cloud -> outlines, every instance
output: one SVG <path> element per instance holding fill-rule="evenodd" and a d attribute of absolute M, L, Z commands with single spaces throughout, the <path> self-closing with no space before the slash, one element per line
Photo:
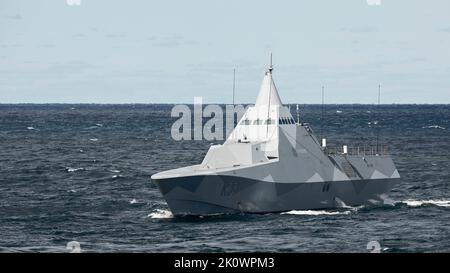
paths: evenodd
<path fill-rule="evenodd" d="M 199 43 L 192 40 L 185 40 L 182 36 L 176 35 L 170 35 L 158 39 L 158 40 L 155 44 L 155 45 L 163 47 L 174 47 L 190 45 L 196 45 Z"/>
<path fill-rule="evenodd" d="M 158 41 L 158 45 L 165 47 L 171 47 L 180 46 L 182 43 L 182 37 L 177 35 L 171 35 L 173 36 L 168 36 L 161 38 L 159 42 Z"/>
<path fill-rule="evenodd" d="M 438 30 L 441 32 L 446 32 L 450 33 L 450 27 L 446 27 L 448 28 L 442 28 Z"/>
<path fill-rule="evenodd" d="M 81 0 L 66 0 L 66 4 L 70 6 L 80 6 L 81 4 Z"/>
<path fill-rule="evenodd" d="M 104 36 L 107 38 L 112 38 L 110 39 L 120 38 L 124 38 L 125 36 L 125 34 L 119 34 L 109 33 Z"/>
<path fill-rule="evenodd" d="M 83 38 L 88 37 L 86 35 L 81 33 L 76 33 L 78 34 L 74 34 L 73 37 L 76 38 Z"/>
<path fill-rule="evenodd" d="M 366 0 L 367 4 L 370 6 L 381 6 L 382 3 L 381 0 Z"/>
<path fill-rule="evenodd" d="M 110 75 L 116 78 L 116 77 L 133 79 L 137 78 L 146 79 L 152 78 L 156 79 L 167 78 L 169 79 L 170 74 L 160 69 L 141 69 L 131 70 L 118 68 L 113 71 L 112 71 Z"/>
<path fill-rule="evenodd" d="M 20 79 L 21 82 L 24 79 L 38 79 L 48 78 L 46 79 L 54 78 L 59 79 L 63 76 L 85 75 L 93 73 L 96 71 L 97 67 L 91 64 L 79 61 L 75 61 L 52 63 L 44 63 L 32 61 L 26 61 L 21 63 L 9 63 L 0 62 L 0 75 L 6 75 L 9 77 L 3 77 L 0 81 L 7 78 L 12 79 Z"/>
<path fill-rule="evenodd" d="M 69 61 L 71 62 L 62 63 L 58 63 L 50 65 L 45 71 L 54 74 L 65 74 L 82 73 L 96 68 L 96 67 L 90 64 L 84 62 L 78 61 Z"/>
<path fill-rule="evenodd" d="M 40 44 L 39 47 L 42 48 L 53 48 L 56 46 L 53 44 Z"/>
<path fill-rule="evenodd" d="M 16 15 L 8 15 L 2 16 L 6 19 L 15 20 L 21 20 L 22 18 L 23 17 L 19 14 L 14 14 Z"/>
<path fill-rule="evenodd" d="M 354 33 L 368 33 L 377 32 L 378 30 L 378 29 L 372 26 L 356 26 L 358 27 L 342 28 L 341 31 L 346 31 Z"/>
<path fill-rule="evenodd" d="M 0 47 L 3 48 L 16 48 L 23 47 L 23 45 L 21 44 L 16 43 L 14 44 L 1 44 Z"/>

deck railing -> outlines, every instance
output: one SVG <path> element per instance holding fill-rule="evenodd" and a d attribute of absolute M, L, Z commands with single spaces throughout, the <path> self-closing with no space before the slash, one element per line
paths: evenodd
<path fill-rule="evenodd" d="M 324 150 L 326 154 L 331 155 L 341 155 L 345 154 L 354 156 L 385 155 L 389 155 L 388 145 L 378 145 L 378 147 L 375 145 L 363 145 L 361 146 L 347 146 L 347 153 L 344 153 L 344 147 L 326 147 Z"/>

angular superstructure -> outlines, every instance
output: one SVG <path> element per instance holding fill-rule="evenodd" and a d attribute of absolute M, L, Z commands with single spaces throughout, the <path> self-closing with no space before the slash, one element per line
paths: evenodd
<path fill-rule="evenodd" d="M 255 106 L 249 107 L 227 140 L 221 145 L 212 145 L 201 164 L 162 172 L 153 175 L 151 179 L 158 186 L 170 209 L 174 215 L 199 215 L 243 212 L 254 213 L 278 212 L 299 209 L 320 209 L 338 207 L 344 204 L 355 205 L 378 202 L 382 194 L 390 190 L 399 181 L 400 176 L 391 158 L 378 148 L 374 149 L 363 148 L 349 150 L 345 147 L 342 152 L 333 151 L 321 146 L 320 142 L 314 135 L 310 127 L 295 121 L 287 107 L 283 106 L 272 76 L 272 65 L 265 73 Z"/>

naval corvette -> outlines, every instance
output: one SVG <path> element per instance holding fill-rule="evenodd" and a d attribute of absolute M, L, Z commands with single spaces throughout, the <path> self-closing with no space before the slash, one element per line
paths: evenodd
<path fill-rule="evenodd" d="M 318 139 L 308 125 L 295 120 L 287 107 L 283 105 L 273 80 L 273 68 L 271 64 L 264 76 L 261 87 L 254 106 L 248 108 L 232 132 L 223 144 L 211 146 L 201 164 L 161 172 L 151 176 L 151 180 L 156 184 L 174 215 L 205 215 L 223 213 L 264 213 L 294 210 L 335 208 L 345 205 L 356 205 L 371 204 L 381 201 L 381 195 L 387 192 L 400 180 L 400 176 L 390 156 L 378 146 L 374 148 L 365 147 L 350 149 L 346 146 L 338 150 L 326 147 L 325 142 Z"/>

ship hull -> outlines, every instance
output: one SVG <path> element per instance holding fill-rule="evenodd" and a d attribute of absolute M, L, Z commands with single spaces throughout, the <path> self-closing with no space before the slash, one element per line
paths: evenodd
<path fill-rule="evenodd" d="M 200 175 L 192 176 L 158 179 L 152 179 L 163 195 L 170 209 L 174 215 L 202 215 L 234 213 L 263 213 L 280 212 L 293 210 L 322 209 L 341 207 L 344 205 L 353 206 L 376 203 L 381 201 L 380 196 L 389 191 L 399 182 L 400 178 L 391 178 L 377 179 L 313 182 L 287 183 L 256 180 L 243 177 L 223 175 Z"/>

